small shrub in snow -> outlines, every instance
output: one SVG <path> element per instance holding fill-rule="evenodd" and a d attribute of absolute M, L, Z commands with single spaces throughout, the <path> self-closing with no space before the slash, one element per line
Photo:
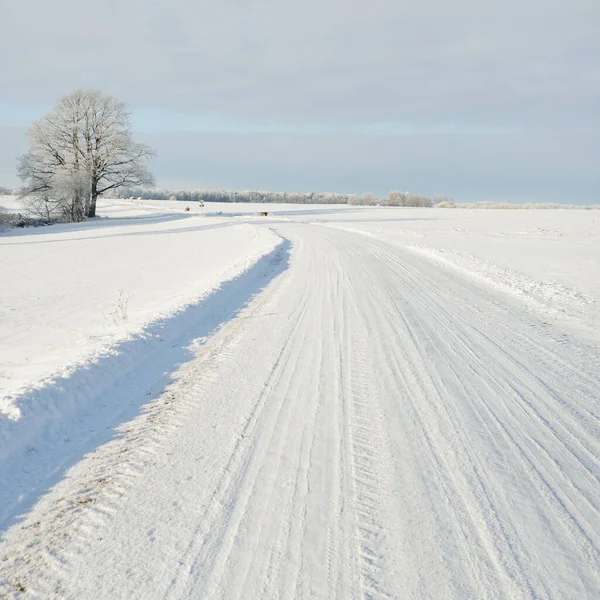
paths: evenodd
<path fill-rule="evenodd" d="M 111 320 L 116 327 L 121 323 L 127 322 L 128 318 L 128 311 L 129 297 L 125 294 L 123 288 L 118 291 L 118 297 L 115 304 L 114 308 L 108 313 L 108 316 L 104 315 L 106 320 Z"/>
<path fill-rule="evenodd" d="M 46 226 L 59 222 L 55 219 L 47 219 L 28 216 L 18 213 L 7 213 L 0 209 L 0 228 L 4 229 L 7 228 L 20 228 Z"/>

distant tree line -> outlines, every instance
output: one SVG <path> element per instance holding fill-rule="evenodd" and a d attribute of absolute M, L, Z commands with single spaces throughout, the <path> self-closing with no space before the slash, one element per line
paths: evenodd
<path fill-rule="evenodd" d="M 287 192 L 252 191 L 206 190 L 170 190 L 162 188 L 147 189 L 141 188 L 128 188 L 119 190 L 119 197 L 124 198 L 139 198 L 161 200 L 194 201 L 236 203 L 286 203 L 319 204 L 348 204 L 351 198 L 356 197 L 348 194 L 334 193 L 321 193 L 309 192 L 305 193 Z"/>
<path fill-rule="evenodd" d="M 359 195 L 336 193 L 304 192 L 306 193 L 290 192 L 207 190 L 172 190 L 161 188 L 148 189 L 142 188 L 122 188 L 119 192 L 119 198 L 142 198 L 147 199 L 198 202 L 252 203 L 328 204 L 346 204 L 356 206 L 395 206 L 418 207 L 431 207 L 435 205 L 434 201 L 423 196 L 406 192 L 391 191 L 388 198 L 379 198 L 371 193 Z"/>
<path fill-rule="evenodd" d="M 0 186 L 0 195 L 11 195 L 13 190 L 10 188 L 4 186 Z"/>
<path fill-rule="evenodd" d="M 408 192 L 393 191 L 389 193 L 387 205 L 390 206 L 417 207 L 430 207 L 434 206 L 434 201 L 429 198 Z"/>
<path fill-rule="evenodd" d="M 348 203 L 352 205 L 367 205 L 371 206 L 376 205 L 384 206 L 407 207 L 433 207 L 439 200 L 435 201 L 424 196 L 407 192 L 391 191 L 386 199 L 378 199 L 372 194 L 368 193 L 361 196 L 356 196 L 351 198 Z"/>

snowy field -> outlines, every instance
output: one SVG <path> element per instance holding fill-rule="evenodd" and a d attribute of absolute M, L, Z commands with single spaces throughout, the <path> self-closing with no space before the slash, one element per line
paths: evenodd
<path fill-rule="evenodd" d="M 223 281 L 236 277 L 281 241 L 270 231 L 219 219 L 208 220 L 170 213 L 150 215 L 142 210 L 116 209 L 109 205 L 100 209 L 100 214 L 114 217 L 91 223 L 63 225 L 5 232 L 0 239 L 0 264 L 3 282 L 0 315 L 2 346 L 0 350 L 0 411 L 12 411 L 5 398 L 19 395 L 30 385 L 38 385 L 49 377 L 62 376 L 75 364 L 90 360 L 110 347 L 138 332 L 154 320 L 167 318 L 213 291 Z"/>
<path fill-rule="evenodd" d="M 338 206 L 196 204 L 181 202 L 102 200 L 96 221 L 0 233 L 0 596 L 43 598 L 600 598 L 600 212 L 580 210 L 397 209 Z M 0 197 L 0 206 L 18 211 L 13 197 Z"/>
<path fill-rule="evenodd" d="M 268 211 L 270 220 L 277 219 L 325 225 L 362 233 L 420 253 L 523 300 L 528 309 L 536 311 L 568 333 L 583 336 L 592 343 L 600 343 L 600 211 L 581 209 L 525 209 L 521 210 L 352 207 L 341 205 L 301 205 L 209 203 L 202 209 L 195 203 L 143 200 L 137 201 L 119 201 L 118 210 L 124 210 L 127 203 L 139 209 L 181 212 L 187 207 L 194 213 L 216 216 L 230 215 L 238 219 L 256 219 L 259 211 Z"/>

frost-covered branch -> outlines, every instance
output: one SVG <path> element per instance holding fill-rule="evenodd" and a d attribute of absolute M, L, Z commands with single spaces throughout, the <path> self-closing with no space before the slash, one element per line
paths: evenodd
<path fill-rule="evenodd" d="M 29 203 L 37 205 L 42 201 L 45 210 L 49 203 L 66 212 L 66 216 L 75 220 L 95 216 L 97 199 L 101 193 L 119 188 L 153 184 L 153 177 L 147 163 L 154 153 L 150 147 L 135 142 L 132 137 L 129 113 L 124 103 L 95 91 L 78 90 L 61 99 L 53 111 L 32 125 L 29 131 L 29 152 L 19 159 L 18 173 L 24 184 L 21 198 L 30 198 Z"/>

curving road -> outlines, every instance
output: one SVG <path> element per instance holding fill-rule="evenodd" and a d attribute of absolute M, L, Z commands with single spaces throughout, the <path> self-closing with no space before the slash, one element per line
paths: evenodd
<path fill-rule="evenodd" d="M 274 229 L 291 243 L 273 256 L 273 271 L 288 264 L 237 316 L 196 347 L 196 357 L 174 374 L 174 382 L 114 441 L 87 457 L 35 508 L 25 527 L 10 530 L 0 554 L 7 595 L 80 598 L 328 598 L 537 598 L 600 598 L 600 360 L 596 351 L 563 336 L 499 294 L 423 258 L 373 238 L 319 226 L 280 223 Z"/>

